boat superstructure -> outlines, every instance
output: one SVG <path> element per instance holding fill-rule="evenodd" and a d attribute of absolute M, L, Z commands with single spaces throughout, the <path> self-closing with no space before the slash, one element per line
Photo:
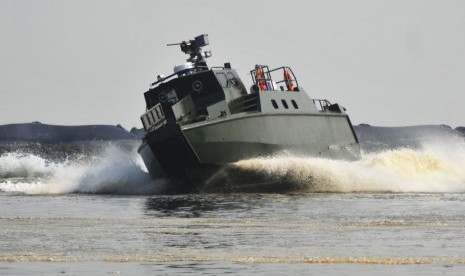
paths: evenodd
<path fill-rule="evenodd" d="M 189 55 L 187 63 L 174 67 L 174 73 L 168 76 L 159 75 L 149 90 L 144 93 L 147 111 L 140 117 L 146 133 L 139 151 L 152 177 L 181 178 L 194 185 L 205 180 L 222 165 L 253 157 L 268 156 L 282 152 L 311 156 L 352 159 L 359 155 L 359 144 L 348 115 L 343 107 L 325 100 L 311 99 L 306 91 L 300 86 L 291 67 L 284 66 L 272 69 L 265 65 L 255 65 L 250 72 L 253 84 L 248 91 L 236 71 L 228 62 L 220 67 L 208 67 L 205 59 L 211 56 L 211 52 L 202 52 L 202 47 L 209 44 L 208 35 L 204 34 L 192 40 L 177 43 L 183 52 Z"/>

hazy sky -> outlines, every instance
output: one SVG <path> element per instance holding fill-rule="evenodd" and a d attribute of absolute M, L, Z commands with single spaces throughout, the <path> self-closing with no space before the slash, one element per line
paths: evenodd
<path fill-rule="evenodd" d="M 141 127 L 139 116 L 146 110 L 143 95 L 158 74 L 170 74 L 174 66 L 184 63 L 186 58 L 177 47 L 166 47 L 166 44 L 191 39 L 202 33 L 209 33 L 210 45 L 204 50 L 212 50 L 213 57 L 208 60 L 210 66 L 231 62 L 249 87 L 250 81 L 249 71 L 258 63 L 272 66 L 289 65 L 311 97 L 328 99 L 346 107 L 354 124 L 365 123 L 383 126 L 397 126 L 423 124 L 447 124 L 453 127 L 465 124 L 465 0 L 346 0 L 266 1 L 244 0 L 225 1 L 215 0 L 140 1 L 102 0 L 79 1 L 19 0 L 0 0 L 0 124 L 40 121 L 44 123 L 72 125 L 89 124 L 121 124 L 126 128 Z"/>

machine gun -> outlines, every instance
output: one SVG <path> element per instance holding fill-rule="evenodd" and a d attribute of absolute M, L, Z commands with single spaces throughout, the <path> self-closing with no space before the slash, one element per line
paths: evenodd
<path fill-rule="evenodd" d="M 181 51 L 190 56 L 187 60 L 188 64 L 179 65 L 174 68 L 175 73 L 168 76 L 160 75 L 157 76 L 157 81 L 151 83 L 151 87 L 166 80 L 176 75 L 184 74 L 193 70 L 198 71 L 209 70 L 205 59 L 211 57 L 211 51 L 202 52 L 201 47 L 209 45 L 208 34 L 202 34 L 187 42 L 183 41 L 179 43 L 175 43 L 167 44 L 167 46 L 171 46 L 180 45 Z"/>
<path fill-rule="evenodd" d="M 203 34 L 194 38 L 194 40 L 189 40 L 188 42 L 184 41 L 177 43 L 167 44 L 167 46 L 171 46 L 180 45 L 181 50 L 186 54 L 190 55 L 190 58 L 186 61 L 192 63 L 197 70 L 208 70 L 208 67 L 206 63 L 205 59 L 211 57 L 211 51 L 206 51 L 202 53 L 201 47 L 205 46 L 209 44 L 208 34 Z"/>

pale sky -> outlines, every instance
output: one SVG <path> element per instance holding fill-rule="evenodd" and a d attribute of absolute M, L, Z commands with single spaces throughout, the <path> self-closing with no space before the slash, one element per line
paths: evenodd
<path fill-rule="evenodd" d="M 0 124 L 40 121 L 44 123 L 66 125 L 99 124 L 121 124 L 126 128 L 141 127 L 139 116 L 145 111 L 143 92 L 147 90 L 158 74 L 170 75 L 174 66 L 184 63 L 187 57 L 176 47 L 166 47 L 166 44 L 192 39 L 203 33 L 209 34 L 210 44 L 205 50 L 211 50 L 214 56 L 208 60 L 210 67 L 231 61 L 248 87 L 251 79 L 248 73 L 256 63 L 274 66 L 291 65 L 301 85 L 312 98 L 324 98 L 345 106 L 354 124 L 365 123 L 381 126 L 400 126 L 424 124 L 446 124 L 453 127 L 465 125 L 465 0 L 312 0 L 300 1 L 264 0 L 204 0 L 150 1 L 94 0 L 84 1 L 54 0 L 0 0 Z"/>

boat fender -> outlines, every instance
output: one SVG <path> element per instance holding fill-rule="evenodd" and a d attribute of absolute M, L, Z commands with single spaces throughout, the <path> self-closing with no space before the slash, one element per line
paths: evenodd
<path fill-rule="evenodd" d="M 289 91 L 293 91 L 295 90 L 295 86 L 292 80 L 291 73 L 290 74 L 289 70 L 284 70 L 284 76 L 286 85 Z"/>

